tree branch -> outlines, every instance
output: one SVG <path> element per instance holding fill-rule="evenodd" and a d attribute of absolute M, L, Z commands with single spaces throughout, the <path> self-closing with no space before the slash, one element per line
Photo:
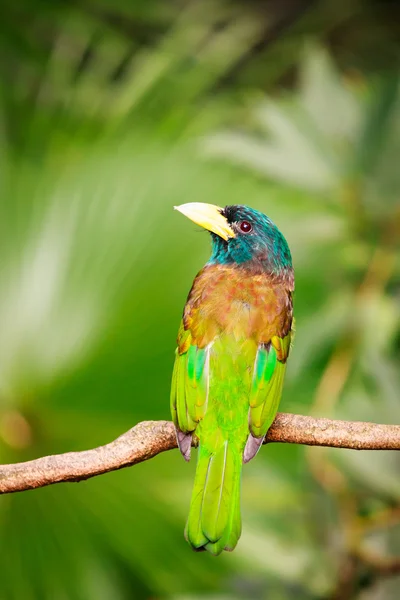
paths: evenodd
<path fill-rule="evenodd" d="M 166 421 L 149 421 L 140 423 L 110 443 L 90 450 L 48 456 L 27 462 L 0 466 L 0 494 L 9 493 L 42 487 L 61 482 L 81 481 L 108 472 L 130 466 L 149 459 L 160 453 L 177 447 L 173 423 Z M 324 419 L 291 414 L 279 413 L 268 432 L 265 443 L 275 442 L 367 450 L 400 450 L 400 426 Z"/>

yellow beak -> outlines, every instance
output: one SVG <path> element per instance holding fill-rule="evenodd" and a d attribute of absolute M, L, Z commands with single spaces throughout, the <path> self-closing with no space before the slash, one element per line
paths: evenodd
<path fill-rule="evenodd" d="M 218 235 L 226 241 L 236 236 L 225 217 L 221 214 L 222 208 L 211 204 L 201 203 L 189 203 L 173 207 L 194 222 L 204 228 Z"/>

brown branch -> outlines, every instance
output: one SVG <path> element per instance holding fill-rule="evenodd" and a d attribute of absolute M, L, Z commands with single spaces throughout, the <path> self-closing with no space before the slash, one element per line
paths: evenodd
<path fill-rule="evenodd" d="M 400 573 L 400 556 L 384 556 L 362 549 L 357 549 L 356 555 L 363 564 L 369 567 L 371 571 L 377 575 L 384 575 L 388 576 Z"/>
<path fill-rule="evenodd" d="M 0 494 L 22 491 L 41 487 L 60 482 L 80 481 L 100 474 L 130 466 L 149 459 L 160 453 L 177 447 L 173 423 L 166 421 L 150 421 L 140 423 L 110 443 L 94 449 L 44 457 L 27 462 L 0 466 Z M 299 415 L 279 413 L 268 433 L 266 443 L 272 442 L 291 443 L 363 450 L 400 450 L 400 426 L 358 422 L 342 421 L 308 417 Z"/>

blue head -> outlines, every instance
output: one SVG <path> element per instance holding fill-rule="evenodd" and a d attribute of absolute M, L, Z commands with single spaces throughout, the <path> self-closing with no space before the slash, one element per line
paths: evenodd
<path fill-rule="evenodd" d="M 209 262 L 213 264 L 237 264 L 275 273 L 279 273 L 286 269 L 292 269 L 292 262 L 290 250 L 285 238 L 273 222 L 264 214 L 252 208 L 241 205 L 231 205 L 221 210 L 221 216 L 226 220 L 234 235 L 225 240 L 221 236 L 211 232 L 212 238 L 212 255 Z"/>
<path fill-rule="evenodd" d="M 196 203 L 188 203 L 175 208 L 193 221 L 211 232 L 212 240 L 212 256 L 207 264 L 236 265 L 258 271 L 270 272 L 276 274 L 292 270 L 292 263 L 290 251 L 286 240 L 274 223 L 264 214 L 247 206 L 239 205 L 233 205 L 222 208 L 210 204 Z"/>

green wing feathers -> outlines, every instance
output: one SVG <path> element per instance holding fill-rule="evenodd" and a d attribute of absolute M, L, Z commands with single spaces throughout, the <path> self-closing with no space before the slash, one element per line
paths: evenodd
<path fill-rule="evenodd" d="M 191 417 L 196 424 L 204 417 L 206 407 L 209 381 L 208 377 L 209 361 L 209 348 L 201 349 L 194 345 L 191 345 L 187 353 L 186 394 L 186 400 Z"/>
<path fill-rule="evenodd" d="M 195 431 L 197 424 L 204 416 L 206 408 L 208 392 L 208 380 L 209 348 L 201 349 L 191 343 L 192 339 L 189 331 L 180 329 L 179 344 L 176 353 L 172 379 L 170 403 L 173 421 L 177 430 L 177 436 L 180 449 L 184 457 L 189 461 L 191 444 L 191 435 Z"/>
<path fill-rule="evenodd" d="M 200 445 L 195 479 L 189 515 L 185 531 L 185 536 L 190 545 L 197 551 L 206 550 L 215 555 L 219 554 L 224 550 L 230 551 L 234 549 L 240 536 L 241 530 L 240 503 L 240 477 L 242 465 L 242 459 L 241 454 L 236 447 L 226 440 L 215 453 L 209 453 Z"/>
<path fill-rule="evenodd" d="M 173 416 L 173 420 L 175 424 L 182 432 L 187 433 L 194 431 L 196 424 L 192 416 L 193 414 L 192 400 L 191 395 L 188 391 L 187 380 L 187 371 L 188 353 L 180 354 L 177 349 L 173 373 L 171 391 L 171 411 Z"/>
<path fill-rule="evenodd" d="M 244 452 L 243 461 L 247 462 L 253 458 L 258 451 L 268 430 L 275 418 L 281 398 L 287 358 L 290 350 L 290 333 L 283 338 L 274 335 L 269 344 L 259 346 L 256 357 L 254 368 L 252 385 L 249 402 L 250 406 L 249 413 L 249 426 L 250 434 Z"/>

